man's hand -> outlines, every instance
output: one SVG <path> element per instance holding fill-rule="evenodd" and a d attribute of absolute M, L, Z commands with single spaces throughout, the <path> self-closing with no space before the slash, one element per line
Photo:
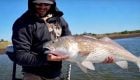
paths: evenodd
<path fill-rule="evenodd" d="M 70 58 L 68 56 L 64 55 L 60 55 L 53 53 L 49 53 L 47 57 L 47 60 L 50 61 L 60 61 Z"/>
<path fill-rule="evenodd" d="M 112 56 L 110 56 L 106 58 L 103 63 L 113 63 L 114 61 L 114 57 Z"/>

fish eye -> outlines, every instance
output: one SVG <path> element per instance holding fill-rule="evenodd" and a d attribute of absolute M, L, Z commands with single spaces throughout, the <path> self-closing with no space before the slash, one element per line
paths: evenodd
<path fill-rule="evenodd" d="M 53 43 L 56 41 L 52 40 L 52 44 Z"/>
<path fill-rule="evenodd" d="M 56 40 L 52 40 L 51 43 L 54 43 L 58 41 L 58 39 L 54 39 Z"/>

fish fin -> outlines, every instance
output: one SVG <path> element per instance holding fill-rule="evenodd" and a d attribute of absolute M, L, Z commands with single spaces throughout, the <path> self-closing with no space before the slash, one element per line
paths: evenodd
<path fill-rule="evenodd" d="M 115 63 L 120 67 L 124 69 L 127 69 L 128 67 L 128 62 L 126 61 L 119 61 Z"/>
<path fill-rule="evenodd" d="M 97 38 L 94 37 L 89 35 L 84 35 L 84 37 L 85 37 L 96 40 Z"/>
<path fill-rule="evenodd" d="M 83 66 L 91 70 L 95 70 L 95 68 L 92 62 L 88 61 L 83 61 L 82 64 Z"/>
<path fill-rule="evenodd" d="M 78 67 L 84 72 L 87 73 L 87 68 L 82 65 L 79 63 L 77 63 Z"/>
<path fill-rule="evenodd" d="M 140 71 L 140 62 L 138 62 L 137 65 L 139 69 L 139 73 Z"/>
<path fill-rule="evenodd" d="M 138 57 L 138 60 L 137 65 L 139 69 L 139 73 L 140 71 L 140 57 Z"/>

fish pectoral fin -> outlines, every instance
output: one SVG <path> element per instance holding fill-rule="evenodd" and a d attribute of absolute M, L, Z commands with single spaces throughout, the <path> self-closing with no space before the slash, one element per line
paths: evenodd
<path fill-rule="evenodd" d="M 87 73 L 87 68 L 82 65 L 79 63 L 77 63 L 78 67 L 80 67 L 80 68 L 83 72 Z"/>
<path fill-rule="evenodd" d="M 83 61 L 82 64 L 83 66 L 91 70 L 95 70 L 95 68 L 92 62 L 88 61 Z"/>
<path fill-rule="evenodd" d="M 140 71 L 140 62 L 137 62 L 137 65 L 139 69 L 139 73 Z"/>
<path fill-rule="evenodd" d="M 126 61 L 119 61 L 115 63 L 120 67 L 124 69 L 127 69 L 128 67 L 128 62 Z"/>
<path fill-rule="evenodd" d="M 138 59 L 137 63 L 136 63 L 139 69 L 139 73 L 140 71 L 140 57 L 138 57 Z"/>

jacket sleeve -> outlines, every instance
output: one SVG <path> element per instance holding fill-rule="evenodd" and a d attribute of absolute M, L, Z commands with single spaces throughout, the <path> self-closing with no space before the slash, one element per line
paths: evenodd
<path fill-rule="evenodd" d="M 33 29 L 28 29 L 33 27 L 24 27 L 27 25 L 22 25 L 18 23 L 19 24 L 15 23 L 13 26 L 12 42 L 13 44 L 14 50 L 14 54 L 12 55 L 10 55 L 10 59 L 17 63 L 18 64 L 24 66 L 40 66 L 45 64 L 46 60 L 46 54 L 38 54 L 34 52 L 31 50 L 32 42 L 32 35 L 31 30 Z"/>
<path fill-rule="evenodd" d="M 62 16 L 60 19 L 61 20 L 62 30 L 62 36 L 72 35 L 70 30 L 68 24 Z"/>

